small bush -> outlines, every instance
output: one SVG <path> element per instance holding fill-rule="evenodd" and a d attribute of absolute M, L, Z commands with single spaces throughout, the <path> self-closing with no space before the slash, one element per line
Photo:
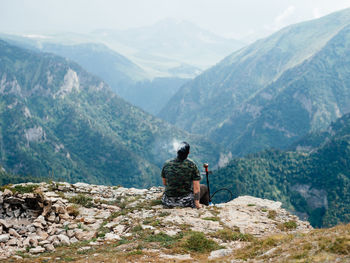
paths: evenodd
<path fill-rule="evenodd" d="M 79 194 L 70 198 L 69 197 L 69 202 L 83 206 L 88 208 L 93 207 L 92 198 L 83 194 Z"/>
<path fill-rule="evenodd" d="M 297 223 L 294 221 L 292 220 L 284 223 L 284 227 L 289 230 L 294 229 L 298 228 L 297 227 Z"/>
<path fill-rule="evenodd" d="M 277 216 L 277 212 L 274 210 L 269 210 L 268 213 L 268 218 L 274 220 L 276 217 Z"/>
<path fill-rule="evenodd" d="M 211 251 L 219 249 L 221 247 L 214 241 L 206 238 L 206 237 L 203 233 L 199 232 L 191 232 L 189 236 L 185 243 L 183 245 L 184 248 L 188 250 L 199 252 L 211 252 Z"/>

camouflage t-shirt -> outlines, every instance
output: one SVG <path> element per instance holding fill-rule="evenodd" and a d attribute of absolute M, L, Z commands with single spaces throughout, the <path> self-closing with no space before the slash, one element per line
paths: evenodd
<path fill-rule="evenodd" d="M 188 158 L 182 161 L 177 158 L 169 160 L 163 165 L 161 176 L 166 179 L 165 194 L 169 197 L 179 197 L 187 195 L 193 192 L 192 181 L 196 180 L 196 181 L 201 179 L 199 170 L 194 162 Z"/>

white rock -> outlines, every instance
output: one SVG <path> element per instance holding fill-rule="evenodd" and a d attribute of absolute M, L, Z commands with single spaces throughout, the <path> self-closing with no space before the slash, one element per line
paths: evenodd
<path fill-rule="evenodd" d="M 113 228 L 113 232 L 119 234 L 123 233 L 126 227 L 125 225 L 120 225 L 122 224 L 118 225 Z"/>
<path fill-rule="evenodd" d="M 55 247 L 51 244 L 48 244 L 44 245 L 45 250 L 49 252 L 51 252 L 55 251 Z"/>
<path fill-rule="evenodd" d="M 15 231 L 15 230 L 11 228 L 11 230 L 10 228 L 8 233 L 13 236 L 17 238 L 18 238 L 22 237 L 16 232 L 18 231 Z"/>
<path fill-rule="evenodd" d="M 159 257 L 167 259 L 180 260 L 192 260 L 192 258 L 190 254 L 186 254 L 182 255 L 180 254 L 174 255 L 160 254 Z"/>
<path fill-rule="evenodd" d="M 61 234 L 57 236 L 60 241 L 63 245 L 70 245 L 70 243 L 69 238 L 65 235 Z"/>
<path fill-rule="evenodd" d="M 85 246 L 80 248 L 79 247 L 78 251 L 86 251 L 91 249 L 91 247 L 89 246 Z"/>
<path fill-rule="evenodd" d="M 41 247 L 42 246 L 38 246 L 34 248 L 32 248 L 28 251 L 33 254 L 37 254 L 45 252 L 45 248 Z"/>
<path fill-rule="evenodd" d="M 209 257 L 207 258 L 210 260 L 216 259 L 222 257 L 232 254 L 232 250 L 230 249 L 219 249 L 221 250 L 216 250 L 211 252 Z"/>
<path fill-rule="evenodd" d="M 73 236 L 70 240 L 70 241 L 72 244 L 80 241 L 76 238 L 74 237 Z"/>
<path fill-rule="evenodd" d="M 10 235 L 8 234 L 3 234 L 1 235 L 0 236 L 0 243 L 6 242 L 10 239 Z"/>
<path fill-rule="evenodd" d="M 105 240 L 112 241 L 121 240 L 121 237 L 119 235 L 112 233 L 107 233 L 105 236 Z"/>

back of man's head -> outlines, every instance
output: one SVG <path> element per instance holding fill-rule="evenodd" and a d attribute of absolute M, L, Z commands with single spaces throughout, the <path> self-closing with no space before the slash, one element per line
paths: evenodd
<path fill-rule="evenodd" d="M 186 142 L 181 142 L 179 146 L 177 151 L 177 155 L 180 160 L 185 160 L 187 157 L 190 151 L 190 145 Z"/>

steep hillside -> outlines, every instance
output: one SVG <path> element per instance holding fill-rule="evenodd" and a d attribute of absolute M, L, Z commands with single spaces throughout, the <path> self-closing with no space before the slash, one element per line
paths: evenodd
<path fill-rule="evenodd" d="M 242 104 L 242 108 L 238 110 L 219 128 L 212 132 L 212 138 L 226 142 L 235 154 L 240 154 L 261 150 L 269 146 L 280 148 L 284 148 L 299 139 L 310 131 L 325 129 L 332 121 L 346 113 L 350 112 L 350 61 L 347 55 L 350 50 L 350 26 L 346 26 L 324 46 L 322 50 L 300 65 L 288 70 L 276 81 L 258 93 L 251 99 Z M 237 138 L 233 143 L 232 138 Z"/>
<path fill-rule="evenodd" d="M 347 27 L 350 23 L 350 8 L 319 19 L 302 23 L 285 28 L 269 37 L 258 41 L 253 44 L 234 53 L 181 88 L 159 115 L 166 120 L 192 132 L 204 134 L 208 133 L 216 140 L 228 144 L 234 153 L 240 154 L 258 150 L 267 146 L 282 147 L 313 129 L 324 128 L 333 120 L 348 111 L 348 80 L 347 73 L 349 65 L 345 54 L 348 53 L 349 33 Z M 250 145 L 245 144 L 250 141 Z"/>
<path fill-rule="evenodd" d="M 228 187 L 237 195 L 245 194 L 282 201 L 289 209 L 293 210 L 301 216 L 307 218 L 313 226 L 331 226 L 341 223 L 348 223 L 350 219 L 349 215 L 350 195 L 348 191 L 350 184 L 350 134 L 347 128 L 350 124 L 350 116 L 348 113 L 329 128 L 329 132 L 325 133 L 321 136 L 317 134 L 310 136 L 310 141 L 313 145 L 313 151 L 309 153 L 297 152 L 285 152 L 273 150 L 266 151 L 239 159 L 232 160 L 227 167 L 218 170 L 212 177 L 214 190 L 221 187 Z M 304 138 L 301 145 L 305 147 L 308 140 Z M 316 147 L 316 141 L 320 146 Z"/>
<path fill-rule="evenodd" d="M 0 91 L 1 95 L 0 102 L 0 162 L 6 170 L 18 174 L 32 175 L 38 177 L 50 177 L 67 181 L 80 181 L 141 187 L 160 183 L 159 175 L 160 167 L 164 161 L 174 155 L 173 144 L 177 140 L 188 140 L 193 147 L 192 158 L 200 162 L 210 160 L 216 163 L 219 155 L 217 147 L 200 137 L 192 136 L 173 127 L 127 103 L 112 92 L 106 84 L 94 76 L 89 74 L 76 64 L 60 57 L 30 51 L 10 45 L 0 40 Z"/>

